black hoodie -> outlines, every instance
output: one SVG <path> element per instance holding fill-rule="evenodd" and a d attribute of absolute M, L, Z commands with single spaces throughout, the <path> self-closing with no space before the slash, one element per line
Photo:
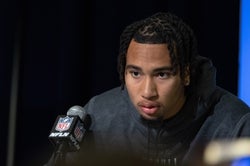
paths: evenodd
<path fill-rule="evenodd" d="M 117 87 L 94 97 L 83 107 L 90 115 L 92 119 L 92 124 L 90 128 L 91 132 L 86 137 L 82 144 L 81 149 L 82 152 L 70 153 L 67 158 L 67 162 L 78 161 L 78 166 L 90 159 L 99 160 L 93 156 L 100 154 L 106 155 L 121 154 L 127 154 L 142 158 L 142 160 L 152 161 L 153 164 L 160 165 L 169 165 L 174 166 L 190 163 L 194 160 L 201 159 L 202 155 L 199 150 L 210 141 L 217 139 L 231 139 L 250 136 L 250 110 L 247 105 L 234 95 L 216 85 L 216 70 L 209 59 L 200 56 L 195 63 L 197 73 L 196 78 L 198 78 L 190 88 L 190 92 L 182 109 L 173 117 L 166 120 L 148 121 L 142 118 L 132 104 L 128 95 L 126 88 Z"/>

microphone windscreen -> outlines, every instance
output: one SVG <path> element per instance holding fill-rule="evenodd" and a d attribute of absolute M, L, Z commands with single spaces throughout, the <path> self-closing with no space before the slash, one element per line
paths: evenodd
<path fill-rule="evenodd" d="M 67 112 L 67 116 L 79 116 L 79 117 L 83 123 L 84 124 L 84 128 L 87 129 L 89 129 L 92 122 L 92 120 L 89 114 L 88 115 L 84 108 L 78 105 L 74 105 L 76 106 L 72 106 Z"/>
<path fill-rule="evenodd" d="M 80 106 L 76 105 L 74 106 L 73 106 L 67 111 L 67 115 L 70 116 L 79 116 L 80 119 L 83 120 L 85 119 L 86 113 L 84 110 L 84 108 Z"/>

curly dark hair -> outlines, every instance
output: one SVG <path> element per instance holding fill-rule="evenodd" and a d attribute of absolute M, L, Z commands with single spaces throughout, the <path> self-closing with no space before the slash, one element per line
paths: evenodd
<path fill-rule="evenodd" d="M 191 63 L 198 54 L 197 47 L 197 42 L 193 32 L 191 28 L 181 19 L 175 15 L 171 13 L 165 13 L 159 12 L 149 17 L 139 21 L 133 23 L 125 28 L 120 37 L 120 44 L 118 60 L 118 70 L 122 87 L 124 87 L 125 83 L 125 72 L 126 58 L 127 50 L 132 39 L 134 39 L 136 42 L 143 43 L 159 44 L 166 43 L 168 47 L 170 54 L 171 61 L 173 68 L 173 74 L 176 74 L 178 69 L 180 70 L 180 75 L 183 80 L 184 78 L 184 72 L 188 66 L 190 71 L 193 69 Z"/>

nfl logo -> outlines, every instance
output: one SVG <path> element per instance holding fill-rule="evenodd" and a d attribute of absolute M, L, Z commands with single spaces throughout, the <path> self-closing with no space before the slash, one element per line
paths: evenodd
<path fill-rule="evenodd" d="M 83 126 L 77 126 L 74 131 L 74 134 L 76 138 L 79 142 L 82 140 L 83 134 L 83 129 L 84 131 Z"/>
<path fill-rule="evenodd" d="M 69 129 L 73 120 L 73 117 L 69 117 L 68 116 L 64 117 L 65 118 L 60 117 L 56 126 L 55 130 L 60 131 L 60 132 L 65 131 Z"/>

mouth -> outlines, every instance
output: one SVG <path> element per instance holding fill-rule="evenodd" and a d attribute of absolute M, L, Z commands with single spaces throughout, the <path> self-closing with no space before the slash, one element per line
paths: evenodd
<path fill-rule="evenodd" d="M 149 104 L 151 103 L 139 103 L 138 105 L 141 111 L 146 114 L 151 115 L 156 113 L 159 108 L 159 105 L 155 103 Z"/>

